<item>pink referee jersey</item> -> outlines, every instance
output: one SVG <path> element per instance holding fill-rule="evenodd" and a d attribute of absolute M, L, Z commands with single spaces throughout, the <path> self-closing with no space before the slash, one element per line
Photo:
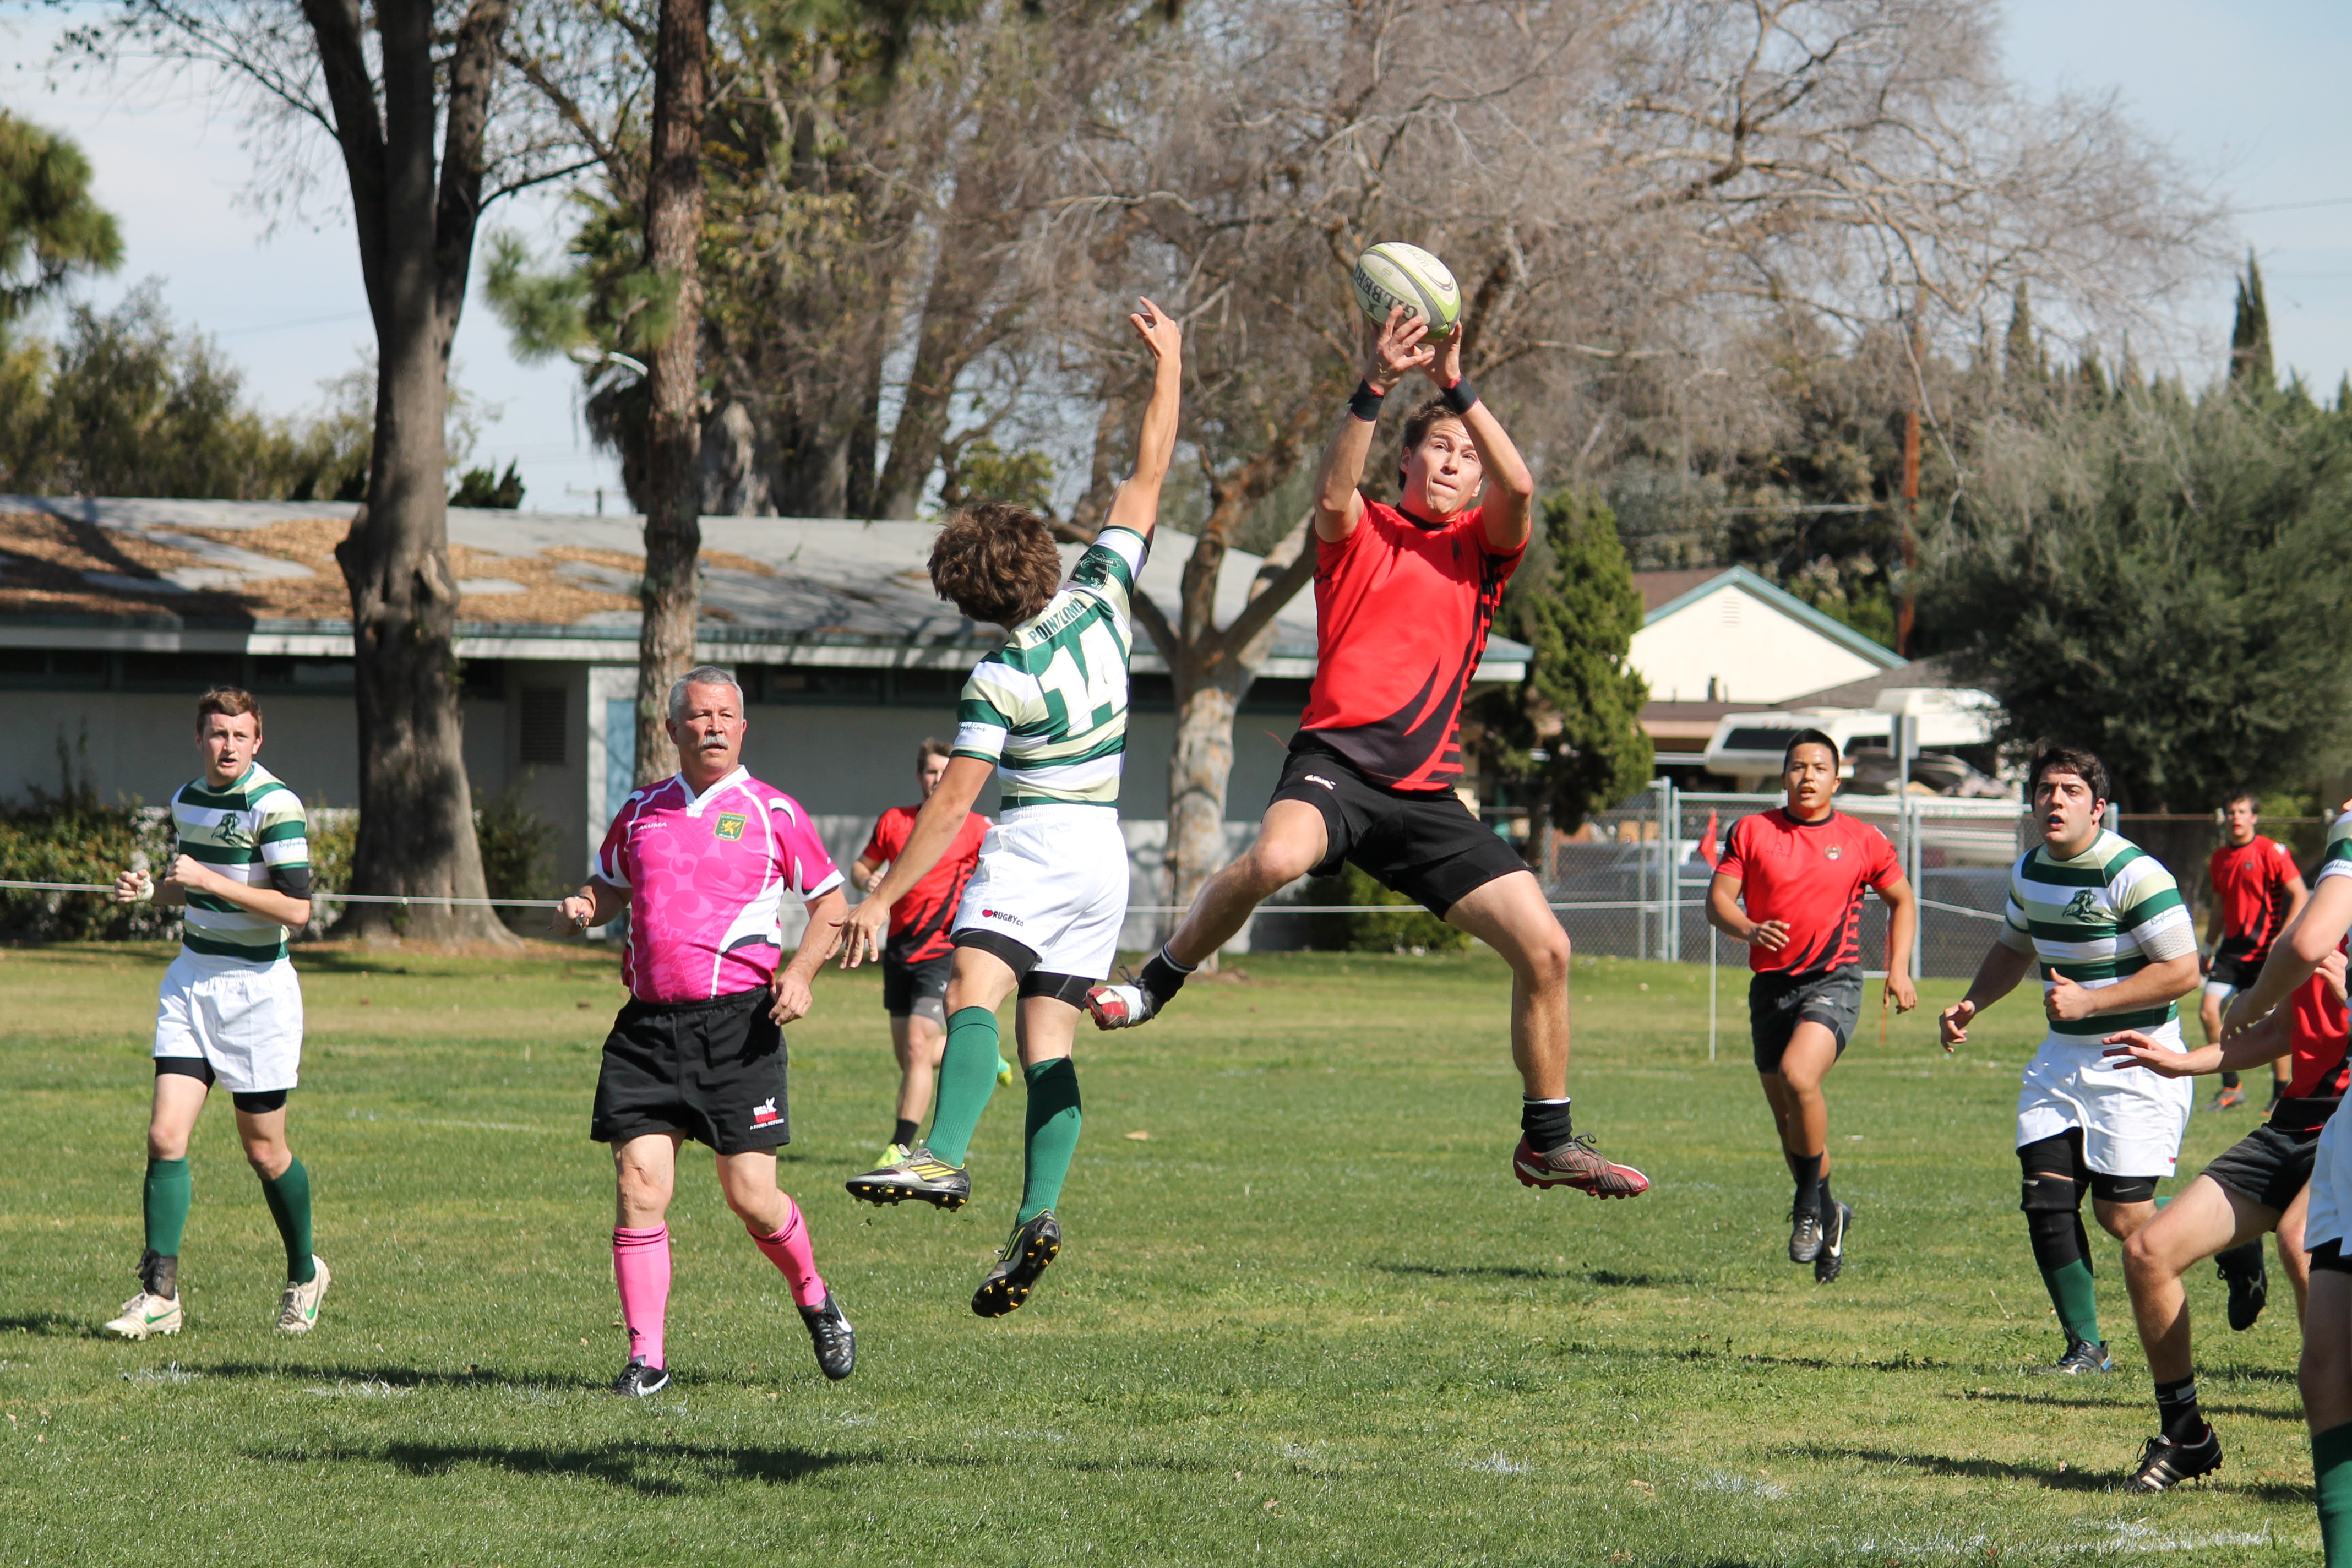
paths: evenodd
<path fill-rule="evenodd" d="M 678 775 L 632 793 L 615 816 L 593 865 L 594 879 L 633 891 L 624 978 L 633 995 L 643 1001 L 667 1003 L 704 1000 L 767 986 L 782 962 L 780 907 L 787 890 L 807 900 L 828 891 L 843 880 L 798 802 L 738 767 L 698 797 Z"/>

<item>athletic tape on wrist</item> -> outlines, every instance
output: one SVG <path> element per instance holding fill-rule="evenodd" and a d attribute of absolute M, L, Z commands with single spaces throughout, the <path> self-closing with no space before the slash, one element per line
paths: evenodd
<path fill-rule="evenodd" d="M 1455 384 L 1441 390 L 1441 396 L 1450 410 L 1458 415 L 1465 413 L 1478 399 L 1479 395 L 1475 388 L 1465 376 L 1456 381 Z"/>
<path fill-rule="evenodd" d="M 1351 415 L 1369 423 L 1377 423 L 1386 395 L 1373 389 L 1368 381 L 1360 381 L 1359 386 L 1351 396 L 1349 405 Z"/>

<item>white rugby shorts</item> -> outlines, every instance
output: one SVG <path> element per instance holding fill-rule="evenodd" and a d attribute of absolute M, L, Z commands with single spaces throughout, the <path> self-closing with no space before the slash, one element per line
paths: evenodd
<path fill-rule="evenodd" d="M 2316 1150 L 2313 1173 L 2306 1189 L 2308 1203 L 2304 1245 L 2307 1249 L 2329 1241 L 2345 1242 L 2352 1226 L 2352 1132 L 2346 1132 L 2347 1118 L 2332 1116 L 2322 1132 Z"/>
<path fill-rule="evenodd" d="M 2226 1012 L 2229 1004 L 2239 993 L 2240 988 L 2225 981 L 2208 979 L 2202 984 L 2202 997 L 2216 1000 L 2219 1005 Z"/>
<path fill-rule="evenodd" d="M 1098 981 L 1109 975 L 1126 914 L 1129 890 L 1129 857 L 1117 810 L 1099 805 L 1056 803 L 1006 809 L 987 835 L 953 924 L 955 933 L 985 930 L 1021 943 L 1037 954 L 1036 970 Z"/>
<path fill-rule="evenodd" d="M 2086 1162 L 2092 1170 L 2107 1175 L 2170 1177 L 2176 1173 L 2179 1147 L 2189 1118 L 2195 1096 L 2193 1079 L 2168 1079 L 2136 1066 L 2114 1068 L 2098 1036 L 2071 1037 L 2050 1035 L 2022 1073 L 2015 1139 L 2019 1147 L 2078 1128 L 2083 1131 Z M 2185 1051 L 2178 1020 L 2141 1031 L 2172 1052 Z"/>
<path fill-rule="evenodd" d="M 284 956 L 266 964 L 183 951 L 167 969 L 160 991 L 152 1054 L 155 1058 L 204 1058 L 222 1088 L 234 1093 L 262 1093 L 296 1087 L 304 1025 L 303 1000 L 295 969 Z"/>

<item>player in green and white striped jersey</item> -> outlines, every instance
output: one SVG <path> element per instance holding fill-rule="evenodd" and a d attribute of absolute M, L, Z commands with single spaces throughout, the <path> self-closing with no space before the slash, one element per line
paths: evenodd
<path fill-rule="evenodd" d="M 186 1152 L 194 1127 L 215 1080 L 232 1094 L 239 1136 L 286 1245 L 289 1273 L 276 1326 L 299 1334 L 312 1328 L 331 1276 L 312 1252 L 309 1173 L 285 1142 L 286 1101 L 298 1079 L 304 1016 L 299 982 L 287 955 L 288 937 L 310 919 L 310 872 L 306 815 L 299 796 L 255 760 L 262 742 L 262 714 L 249 692 L 216 687 L 199 699 L 195 719 L 205 773 L 175 792 L 172 808 L 178 849 L 160 886 L 144 869 L 125 870 L 116 879 L 117 900 L 184 905 L 183 947 L 162 982 L 152 1052 L 155 1072 L 143 1197 L 146 1247 L 139 1267 L 142 1289 L 104 1328 L 133 1341 L 181 1331 L 177 1257 L 193 1192 Z"/>
<path fill-rule="evenodd" d="M 2050 1033 L 2021 1077 L 2016 1140 L 2022 1168 L 2022 1204 L 2035 1256 L 2068 1342 L 2050 1373 L 2105 1373 L 2112 1364 L 2098 1330 L 2089 1245 L 2079 1214 L 2086 1186 L 2101 1226 L 2123 1241 L 2153 1218 L 2156 1182 L 2173 1173 L 2194 1097 L 2190 1082 L 2123 1068 L 2105 1056 L 2105 1036 L 2133 1028 L 2170 1051 L 2183 1051 L 2175 1003 L 2200 984 L 2195 929 L 2172 875 L 2145 852 L 2102 826 L 2109 788 L 2103 766 L 2087 750 L 2051 746 L 2036 756 L 2030 775 L 2034 815 L 2044 842 L 2015 863 L 2002 928 L 1965 996 L 1939 1018 L 1947 1049 L 1966 1040 L 1969 1022 L 2040 966 Z"/>
<path fill-rule="evenodd" d="M 852 1195 L 878 1204 L 916 1199 L 953 1210 L 969 1200 L 966 1151 L 996 1081 L 999 1005 L 1018 994 L 1018 1039 L 1028 1090 L 1025 1186 L 1009 1242 L 971 1300 L 976 1314 L 996 1318 L 1021 1307 L 1062 1243 L 1055 1206 L 1077 1140 L 1081 1110 L 1071 1055 L 1081 1002 L 1112 964 L 1128 900 L 1128 856 L 1117 809 L 1125 746 L 1132 634 L 1129 600 L 1146 557 L 1174 443 L 1181 384 L 1181 331 L 1147 299 L 1129 321 L 1157 363 L 1131 477 L 1120 486 L 1104 527 L 1066 583 L 1049 531 L 1028 509 L 997 502 L 960 512 L 942 531 L 929 562 L 934 586 L 972 619 L 1007 626 L 1007 642 L 978 663 L 961 695 L 959 731 L 947 771 L 924 805 L 899 858 L 844 924 L 844 967 L 880 956 L 890 905 L 927 875 L 950 843 L 992 772 L 1001 773 L 1003 807 L 953 921 L 954 962 L 947 996 L 948 1029 L 929 1137 L 902 1159 L 849 1180 Z"/>

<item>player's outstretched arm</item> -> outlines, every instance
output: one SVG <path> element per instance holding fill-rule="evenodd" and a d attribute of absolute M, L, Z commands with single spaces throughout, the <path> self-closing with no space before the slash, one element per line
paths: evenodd
<path fill-rule="evenodd" d="M 1457 409 L 1482 461 L 1487 483 L 1483 499 L 1482 526 L 1486 544 L 1494 552 L 1507 554 L 1519 551 L 1529 541 L 1535 481 L 1531 471 L 1491 410 L 1464 376 L 1461 363 L 1464 325 L 1458 321 L 1451 332 L 1435 345 L 1434 360 L 1427 368 L 1432 381 Z"/>
<path fill-rule="evenodd" d="M 2258 1068 L 2287 1053 L 2293 1046 L 2292 1020 L 2288 1011 L 2274 1011 L 2251 1027 L 2213 1045 L 2189 1051 L 2178 1051 L 2138 1030 L 2126 1030 L 2105 1037 L 2106 1064 L 2116 1070 L 2142 1067 L 2168 1078 L 2186 1078 L 2226 1071 L 2241 1072 Z"/>
<path fill-rule="evenodd" d="M 1435 350 L 1426 340 L 1426 321 L 1397 306 L 1372 334 L 1362 384 L 1326 448 L 1315 484 L 1314 512 L 1317 537 L 1330 543 L 1348 539 L 1361 518 L 1362 504 L 1360 489 L 1378 426 L 1380 402 L 1414 369 L 1425 369 L 1435 360 Z"/>
<path fill-rule="evenodd" d="M 855 969 L 868 958 L 880 958 L 890 907 L 934 868 L 954 841 L 981 791 L 994 770 L 993 763 L 971 756 L 951 757 L 940 783 L 919 810 L 907 843 L 878 886 L 841 918 L 840 962 L 844 969 Z"/>
<path fill-rule="evenodd" d="M 2276 940 L 2254 985 L 2233 1001 L 2225 1020 L 2225 1031 L 2242 1027 L 2277 1007 L 2336 949 L 2352 925 L 2352 877 L 2336 876 L 2323 878 L 2297 916 Z"/>
<path fill-rule="evenodd" d="M 1129 317 L 1129 323 L 1156 359 L 1153 387 L 1141 421 L 1135 472 L 1118 487 L 1104 526 L 1129 529 L 1149 540 L 1155 530 L 1160 493 L 1172 460 L 1181 395 L 1181 332 L 1178 323 L 1146 298 L 1139 300 L 1141 309 Z"/>
<path fill-rule="evenodd" d="M 1938 1015 L 1939 1035 L 1947 1050 L 1968 1040 L 1968 1026 L 1975 1016 L 2014 989 L 2031 971 L 2035 958 L 2030 949 L 2014 948 L 2006 941 L 1997 939 L 1987 953 L 1963 998 Z"/>

